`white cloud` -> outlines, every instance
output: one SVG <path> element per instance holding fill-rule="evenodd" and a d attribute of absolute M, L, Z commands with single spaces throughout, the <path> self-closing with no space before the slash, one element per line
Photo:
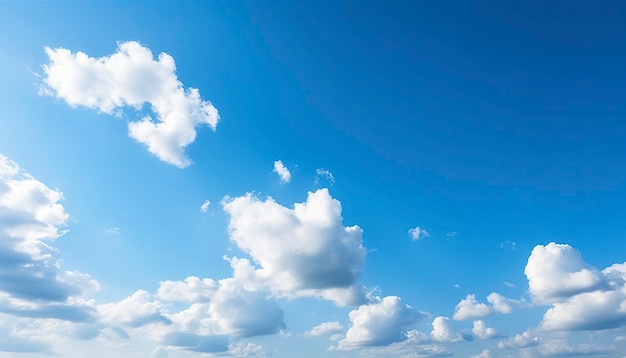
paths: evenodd
<path fill-rule="evenodd" d="M 546 246 L 537 245 L 532 251 L 525 268 L 525 273 L 527 277 L 530 292 L 534 302 L 542 304 L 556 302 L 579 293 L 590 292 L 606 286 L 606 282 L 602 274 L 595 268 L 585 263 L 578 251 L 568 245 L 550 243 Z"/>
<path fill-rule="evenodd" d="M 196 126 L 207 125 L 215 129 L 219 119 L 218 110 L 209 102 L 202 100 L 198 90 L 194 88 L 185 89 L 177 77 L 174 59 L 166 53 L 161 53 L 156 61 L 151 50 L 134 41 L 118 43 L 118 51 L 111 55 L 98 58 L 91 57 L 82 52 L 73 53 L 65 48 L 44 48 L 50 63 L 43 66 L 44 74 L 44 86 L 42 92 L 64 100 L 71 106 L 84 106 L 109 114 L 118 114 L 125 108 L 143 109 L 144 105 L 148 105 L 152 115 L 146 115 L 138 121 L 128 123 L 129 135 L 146 146 L 149 151 L 163 161 L 181 168 L 188 166 L 191 162 L 185 155 L 185 148 L 196 139 Z"/>
<path fill-rule="evenodd" d="M 451 355 L 444 346 L 432 343 L 427 335 L 416 330 L 410 330 L 406 332 L 406 339 L 402 341 L 393 343 L 389 345 L 380 347 L 369 347 L 361 349 L 361 356 L 366 357 L 384 357 L 415 358 L 452 356 Z"/>
<path fill-rule="evenodd" d="M 230 217 L 229 230 L 231 240 L 254 260 L 254 266 L 249 260 L 234 258 L 230 262 L 235 272 L 235 277 L 247 287 L 269 287 L 275 294 L 289 296 L 314 296 L 332 300 L 341 305 L 351 305 L 366 302 L 363 290 L 357 284 L 367 252 L 362 245 L 362 230 L 357 226 L 344 227 L 341 215 L 341 203 L 331 197 L 327 189 L 320 189 L 315 192 L 309 192 L 306 202 L 294 204 L 293 210 L 276 203 L 271 197 L 262 202 L 250 194 L 232 199 L 225 199 L 223 203 L 224 209 Z"/>
<path fill-rule="evenodd" d="M 360 347 L 381 346 L 386 346 L 396 342 L 400 342 L 408 339 L 407 332 L 412 328 L 422 319 L 427 315 L 409 306 L 402 303 L 400 298 L 396 296 L 388 296 L 377 302 L 361 306 L 349 313 L 349 317 L 351 322 L 351 326 L 348 330 L 344 339 L 339 342 L 338 349 L 343 350 L 355 349 Z"/>
<path fill-rule="evenodd" d="M 511 288 L 515 288 L 515 284 L 512 283 L 507 281 L 504 281 L 503 284 L 508 287 Z"/>
<path fill-rule="evenodd" d="M 593 344 L 585 344 L 571 345 L 564 340 L 555 339 L 546 342 L 539 347 L 538 352 L 544 356 L 553 356 L 568 357 L 575 356 L 598 355 L 602 355 L 611 353 L 611 348 Z"/>
<path fill-rule="evenodd" d="M 492 355 L 489 349 L 484 349 L 482 352 L 476 355 L 473 355 L 469 358 L 492 358 Z"/>
<path fill-rule="evenodd" d="M 213 297 L 218 288 L 217 284 L 214 280 L 207 278 L 201 279 L 195 276 L 191 276 L 182 281 L 165 281 L 161 282 L 157 292 L 156 297 L 162 301 L 171 302 L 177 301 L 193 303 L 198 302 L 207 302 Z"/>
<path fill-rule="evenodd" d="M 325 183 L 331 186 L 335 183 L 335 179 L 331 171 L 321 168 L 317 168 L 316 171 L 315 184 L 318 185 L 322 185 L 322 183 Z"/>
<path fill-rule="evenodd" d="M 481 339 L 489 339 L 496 338 L 501 336 L 494 328 L 488 327 L 484 321 L 480 320 L 475 320 L 473 323 L 472 333 L 476 336 Z"/>
<path fill-rule="evenodd" d="M 105 232 L 107 234 L 114 235 L 118 235 L 119 233 L 119 227 L 111 227 L 113 228 L 106 229 Z"/>
<path fill-rule="evenodd" d="M 305 335 L 314 336 L 330 335 L 343 331 L 343 326 L 337 321 L 333 321 L 331 322 L 324 322 L 319 325 L 314 327 L 309 331 L 308 330 Z"/>
<path fill-rule="evenodd" d="M 456 236 L 457 234 L 457 232 L 455 231 L 448 231 L 446 234 L 447 237 L 451 238 Z"/>
<path fill-rule="evenodd" d="M 273 171 L 278 174 L 282 183 L 289 183 L 291 179 L 291 174 L 287 167 L 286 168 L 281 160 L 278 160 L 274 162 L 274 167 Z"/>
<path fill-rule="evenodd" d="M 429 237 L 429 235 L 427 231 L 417 226 L 418 227 L 411 228 L 408 232 L 409 235 L 412 240 L 415 241 L 423 239 Z"/>
<path fill-rule="evenodd" d="M 163 305 L 156 300 L 152 300 L 151 296 L 147 291 L 139 290 L 130 296 L 117 303 L 110 303 L 99 305 L 98 310 L 101 316 L 103 322 L 135 328 L 148 324 L 153 323 L 169 324 L 172 322 L 162 314 Z"/>
<path fill-rule="evenodd" d="M 526 348 L 540 345 L 542 342 L 541 338 L 532 330 L 528 330 L 520 334 L 518 334 L 511 338 L 507 340 L 498 342 L 498 348 Z"/>
<path fill-rule="evenodd" d="M 97 290 L 100 285 L 88 275 L 73 271 L 62 271 L 58 251 L 49 243 L 65 233 L 64 229 L 69 217 L 60 203 L 64 195 L 59 191 L 48 187 L 23 170 L 14 162 L 0 154 L 0 311 L 17 316 L 39 318 L 51 318 L 74 321 L 87 321 L 93 319 L 93 308 L 85 300 L 79 299 L 80 295 Z"/>
<path fill-rule="evenodd" d="M 505 241 L 500 243 L 500 248 L 505 249 L 505 248 L 509 248 L 512 250 L 514 250 L 516 248 L 517 244 L 515 241 L 507 240 Z"/>
<path fill-rule="evenodd" d="M 539 245 L 534 248 L 528 260 L 525 272 L 528 279 L 530 292 L 534 301 L 540 304 L 552 304 L 544 316 L 540 327 L 551 330 L 600 330 L 619 327 L 626 324 L 626 264 L 615 264 L 601 271 L 594 267 L 584 262 L 580 253 L 569 245 L 551 243 L 545 246 Z"/>
<path fill-rule="evenodd" d="M 440 342 L 459 342 L 464 340 L 463 336 L 458 332 L 454 330 L 448 317 L 440 316 L 434 319 L 432 323 L 432 330 L 430 335 L 433 341 Z"/>
<path fill-rule="evenodd" d="M 205 213 L 208 211 L 208 207 L 210 206 L 211 202 L 209 200 L 205 200 L 202 205 L 201 204 L 200 210 Z"/>
<path fill-rule="evenodd" d="M 463 320 L 483 317 L 495 313 L 508 314 L 512 312 L 514 307 L 525 307 L 526 303 L 522 301 L 507 298 L 497 293 L 493 292 L 487 296 L 487 301 L 491 304 L 489 305 L 477 301 L 474 294 L 468 294 L 466 298 L 461 300 L 457 305 L 455 309 L 455 313 L 453 317 L 456 320 Z"/>

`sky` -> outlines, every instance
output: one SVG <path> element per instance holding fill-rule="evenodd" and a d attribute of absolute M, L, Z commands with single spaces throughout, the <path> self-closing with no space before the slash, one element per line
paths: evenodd
<path fill-rule="evenodd" d="M 0 228 L 0 357 L 170 357 L 517 357 L 626 356 L 626 120 L 623 96 L 626 91 L 626 5 L 618 1 L 275 1 L 105 1 L 0 1 Z"/>

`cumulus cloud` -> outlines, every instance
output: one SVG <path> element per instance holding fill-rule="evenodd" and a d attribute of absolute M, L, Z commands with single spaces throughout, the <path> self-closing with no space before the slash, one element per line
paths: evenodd
<path fill-rule="evenodd" d="M 444 357 L 453 355 L 444 346 L 437 344 L 433 344 L 428 336 L 422 332 L 415 330 L 410 330 L 406 332 L 406 339 L 402 341 L 393 343 L 387 346 L 377 347 L 369 347 L 361 349 L 361 356 L 366 357 L 386 357 L 413 358 L 436 357 Z"/>
<path fill-rule="evenodd" d="M 483 317 L 495 313 L 508 314 L 512 312 L 514 307 L 521 307 L 525 306 L 525 302 L 507 298 L 497 293 L 493 292 L 486 297 L 490 305 L 484 304 L 477 301 L 474 294 L 468 294 L 466 298 L 461 300 L 457 305 L 455 309 L 455 313 L 453 317 L 456 320 L 463 320 Z"/>
<path fill-rule="evenodd" d="M 412 328 L 427 315 L 407 305 L 402 303 L 400 298 L 396 296 L 388 296 L 377 302 L 361 306 L 349 313 L 351 325 L 346 334 L 345 338 L 340 341 L 338 345 L 338 349 L 343 350 L 355 349 L 361 347 L 382 346 L 386 346 L 396 342 L 400 342 L 408 339 L 407 332 Z"/>
<path fill-rule="evenodd" d="M 528 260 L 525 271 L 528 280 L 529 290 L 534 301 L 540 304 L 552 304 L 544 316 L 540 327 L 551 330 L 601 330 L 619 327 L 626 324 L 626 264 L 615 264 L 601 271 L 594 267 L 584 262 L 580 253 L 569 245 L 551 243 L 545 246 L 539 245 L 534 248 Z"/>
<path fill-rule="evenodd" d="M 140 290 L 127 298 L 117 303 L 110 303 L 99 305 L 98 310 L 101 316 L 103 322 L 118 324 L 129 327 L 139 327 L 147 324 L 154 323 L 171 324 L 171 321 L 163 315 L 162 310 L 163 306 L 160 302 L 153 300 L 148 291 Z"/>
<path fill-rule="evenodd" d="M 63 100 L 73 107 L 82 106 L 110 114 L 119 114 L 125 107 L 141 111 L 147 104 L 150 113 L 137 121 L 128 123 L 129 136 L 147 146 L 148 151 L 163 161 L 181 168 L 188 166 L 191 162 L 185 155 L 185 148 L 196 139 L 196 126 L 207 125 L 214 130 L 219 120 L 218 110 L 209 102 L 202 100 L 198 89 L 192 88 L 185 89 L 176 75 L 176 68 L 174 59 L 166 53 L 160 53 L 156 61 L 151 50 L 134 41 L 119 43 L 117 51 L 112 55 L 96 58 L 81 52 L 75 52 L 62 48 L 44 48 L 50 62 L 43 66 L 44 74 L 44 82 L 42 92 Z"/>
<path fill-rule="evenodd" d="M 525 268 L 525 274 L 527 278 L 531 295 L 534 301 L 541 304 L 557 302 L 561 299 L 580 293 L 593 291 L 602 288 L 607 283 L 600 271 L 584 262 L 579 251 L 568 245 L 550 243 L 546 246 L 537 245 L 532 251 Z"/>
<path fill-rule="evenodd" d="M 156 295 L 157 298 L 163 301 L 172 302 L 176 301 L 192 303 L 199 302 L 207 302 L 213 297 L 218 288 L 217 284 L 214 280 L 207 278 L 201 279 L 195 276 L 191 276 L 182 281 L 165 281 L 161 282 Z"/>
<path fill-rule="evenodd" d="M 93 309 L 83 300 L 77 299 L 80 295 L 97 290 L 100 285 L 88 275 L 73 271 L 61 271 L 61 262 L 57 256 L 58 252 L 50 243 L 65 233 L 65 226 L 69 217 L 60 202 L 64 195 L 56 189 L 51 189 L 20 168 L 16 163 L 0 154 L 0 311 L 14 315 L 28 317 L 67 319 L 77 321 L 86 321 L 92 318 Z"/>
<path fill-rule="evenodd" d="M 343 326 L 337 321 L 330 322 L 324 322 L 319 325 L 314 327 L 309 331 L 306 332 L 306 335 L 313 336 L 332 335 L 343 331 Z"/>
<path fill-rule="evenodd" d="M 414 241 L 424 239 L 430 236 L 428 232 L 418 226 L 417 227 L 411 228 L 408 232 L 410 238 Z"/>
<path fill-rule="evenodd" d="M 291 179 L 291 174 L 287 167 L 285 166 L 281 160 L 278 160 L 274 162 L 274 167 L 273 171 L 278 174 L 279 178 L 282 183 L 289 183 Z"/>
<path fill-rule="evenodd" d="M 235 277 L 248 287 L 269 287 L 275 294 L 296 297 L 309 296 L 320 297 L 331 300 L 341 305 L 351 305 L 365 302 L 365 296 L 362 289 L 357 284 L 367 252 L 362 245 L 362 230 L 357 226 L 344 226 L 341 214 L 342 209 L 339 201 L 331 197 L 327 189 L 320 189 L 315 192 L 309 192 L 306 202 L 294 204 L 293 209 L 277 204 L 271 197 L 262 202 L 250 194 L 235 198 L 226 198 L 223 203 L 225 212 L 230 216 L 229 228 L 230 240 L 252 258 L 254 264 L 246 259 L 232 258 L 231 263 L 235 272 Z"/>
<path fill-rule="evenodd" d="M 481 339 L 489 339 L 496 338 L 501 336 L 494 328 L 488 327 L 484 321 L 480 320 L 475 320 L 473 323 L 472 333 L 476 336 Z"/>
<path fill-rule="evenodd" d="M 211 202 L 209 200 L 205 200 L 201 206 L 200 205 L 200 210 L 205 213 L 208 211 L 208 207 L 210 206 Z"/>
<path fill-rule="evenodd" d="M 440 316 L 434 319 L 432 323 L 432 330 L 430 335 L 432 340 L 438 342 L 459 342 L 465 340 L 463 336 L 458 331 L 454 330 L 448 317 Z"/>

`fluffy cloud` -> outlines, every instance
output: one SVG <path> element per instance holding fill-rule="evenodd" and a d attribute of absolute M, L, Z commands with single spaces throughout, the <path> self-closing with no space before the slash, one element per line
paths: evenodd
<path fill-rule="evenodd" d="M 464 340 L 464 337 L 460 333 L 453 329 L 449 317 L 439 316 L 434 319 L 432 323 L 431 340 L 438 342 L 459 342 Z"/>
<path fill-rule="evenodd" d="M 408 232 L 410 238 L 414 241 L 420 240 L 429 237 L 429 235 L 427 231 L 417 226 L 418 227 L 411 228 Z"/>
<path fill-rule="evenodd" d="M 337 321 L 330 322 L 324 322 L 317 326 L 313 327 L 310 331 L 306 332 L 307 335 L 312 336 L 318 336 L 335 334 L 340 332 L 343 330 L 343 326 Z"/>
<path fill-rule="evenodd" d="M 61 263 L 57 256 L 57 250 L 49 243 L 65 233 L 64 228 L 69 217 L 60 203 L 64 195 L 58 190 L 51 189 L 24 171 L 14 162 L 0 154 L 0 312 L 26 317 L 65 319 L 75 321 L 87 321 L 92 319 L 93 307 L 85 301 L 78 298 L 82 294 L 97 290 L 100 285 L 88 275 L 73 271 L 64 271 L 60 269 Z"/>
<path fill-rule="evenodd" d="M 476 336 L 481 339 L 489 339 L 496 338 L 501 336 L 494 328 L 488 327 L 484 321 L 480 320 L 476 320 L 473 322 L 473 326 L 472 333 Z"/>
<path fill-rule="evenodd" d="M 553 306 L 545 313 L 541 324 L 542 328 L 553 330 L 600 330 L 619 327 L 626 324 L 626 264 L 615 264 L 601 271 L 594 267 L 584 262 L 580 253 L 569 245 L 551 243 L 545 246 L 539 245 L 534 248 L 528 260 L 525 271 L 528 279 L 530 291 L 533 298 L 537 303 L 549 303 Z"/>
<path fill-rule="evenodd" d="M 138 327 L 152 323 L 156 323 L 171 324 L 171 321 L 162 314 L 162 305 L 159 301 L 152 300 L 151 296 L 147 291 L 139 290 L 129 297 L 117 303 L 109 303 L 98 306 L 98 310 L 102 318 L 103 322 L 118 324 L 129 327 Z"/>
<path fill-rule="evenodd" d="M 409 306 L 402 303 L 400 298 L 396 296 L 388 296 L 377 302 L 361 306 L 349 313 L 349 317 L 351 322 L 351 326 L 348 330 L 344 339 L 339 342 L 338 349 L 343 350 L 355 349 L 360 347 L 385 346 L 406 340 L 408 331 L 427 315 Z"/>
<path fill-rule="evenodd" d="M 452 355 L 444 346 L 432 343 L 429 337 L 425 334 L 416 330 L 410 330 L 406 332 L 406 339 L 402 341 L 393 343 L 387 346 L 381 347 L 370 347 L 366 348 L 361 351 L 361 356 L 366 357 L 377 357 L 386 356 L 404 358 L 444 357 Z"/>
<path fill-rule="evenodd" d="M 525 306 L 524 302 L 519 300 L 509 299 L 497 293 L 493 292 L 487 296 L 487 301 L 491 304 L 489 305 L 477 301 L 474 294 L 468 294 L 466 298 L 461 300 L 457 305 L 455 309 L 455 313 L 453 317 L 456 320 L 463 320 L 483 317 L 495 313 L 507 314 L 511 313 L 514 307 L 520 307 Z"/>
<path fill-rule="evenodd" d="M 528 330 L 520 334 L 518 334 L 511 338 L 507 340 L 498 342 L 498 348 L 526 348 L 540 345 L 542 342 L 541 338 L 532 330 Z"/>
<path fill-rule="evenodd" d="M 135 41 L 118 43 L 118 51 L 111 55 L 98 58 L 91 57 L 82 52 L 73 53 L 65 48 L 44 48 L 50 63 L 43 66 L 44 76 L 43 92 L 64 100 L 71 106 L 83 106 L 110 114 L 119 114 L 122 109 L 130 107 L 141 111 L 147 104 L 153 116 L 147 115 L 138 121 L 129 123 L 129 135 L 139 142 L 147 146 L 149 151 L 163 161 L 183 168 L 191 163 L 185 154 L 185 148 L 196 139 L 196 126 L 207 125 L 214 129 L 219 121 L 218 110 L 209 102 L 202 100 L 198 90 L 194 88 L 185 89 L 177 77 L 174 59 L 166 53 L 161 53 L 156 60 L 150 50 Z"/>
<path fill-rule="evenodd" d="M 194 276 L 190 276 L 183 281 L 165 281 L 161 282 L 156 295 L 157 298 L 163 301 L 173 302 L 176 301 L 193 303 L 198 302 L 207 302 L 213 297 L 218 287 L 217 283 L 213 280 L 208 278 L 202 279 Z"/>
<path fill-rule="evenodd" d="M 291 174 L 287 167 L 285 166 L 281 160 L 278 160 L 274 162 L 274 167 L 273 171 L 278 174 L 281 182 L 284 183 L 289 183 L 291 179 Z"/>
<path fill-rule="evenodd" d="M 331 300 L 341 305 L 359 304 L 366 301 L 361 288 L 357 286 L 367 250 L 362 245 L 362 230 L 357 226 L 344 227 L 341 215 L 341 203 L 331 197 L 326 188 L 309 193 L 306 202 L 294 204 L 293 210 L 277 203 L 271 198 L 261 201 L 249 194 L 241 197 L 224 199 L 223 208 L 230 217 L 229 230 L 231 241 L 251 257 L 258 268 L 246 259 L 232 259 L 231 263 L 235 272 L 235 277 L 249 287 L 262 285 L 268 287 L 276 294 L 288 296 L 316 296 Z"/>
<path fill-rule="evenodd" d="M 568 245 L 550 243 L 546 246 L 537 245 L 532 251 L 525 268 L 525 273 L 528 280 L 529 288 L 533 300 L 538 303 L 550 303 L 557 302 L 561 299 L 580 293 L 593 291 L 604 287 L 606 283 L 602 274 L 595 268 L 585 263 L 578 251 Z"/>

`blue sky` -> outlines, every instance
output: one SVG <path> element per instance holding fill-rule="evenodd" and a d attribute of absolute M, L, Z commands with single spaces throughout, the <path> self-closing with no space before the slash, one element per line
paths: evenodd
<path fill-rule="evenodd" d="M 51 354 L 66 357 L 202 357 L 206 356 L 339 357 L 518 357 L 596 355 L 619 358 L 626 349 L 626 229 L 625 218 L 626 128 L 622 94 L 626 92 L 626 8 L 619 2 L 558 1 L 532 4 L 523 1 L 421 2 L 342 1 L 337 3 L 296 1 L 242 2 L 0 2 L 0 96 L 4 112 L 0 119 L 0 357 L 38 357 Z"/>

